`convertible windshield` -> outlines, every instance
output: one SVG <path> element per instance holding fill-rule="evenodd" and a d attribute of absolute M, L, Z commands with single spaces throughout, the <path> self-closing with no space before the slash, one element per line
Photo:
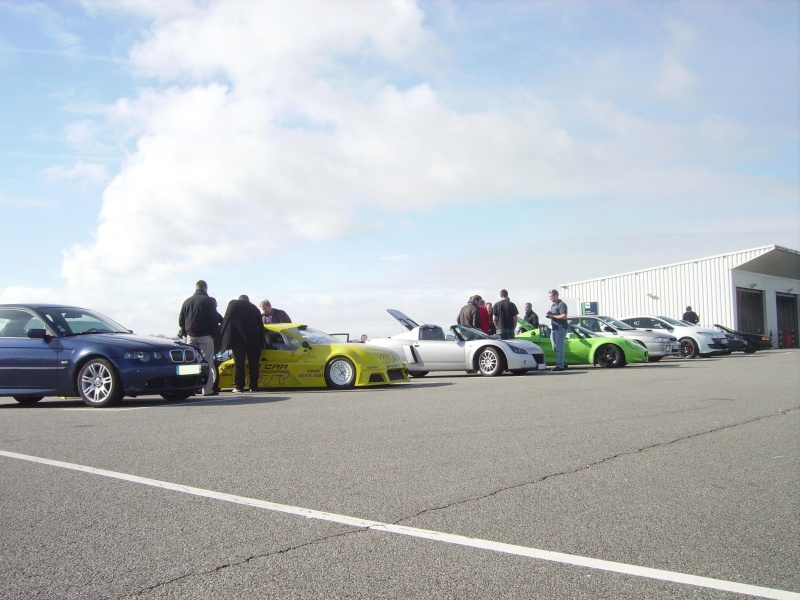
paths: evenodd
<path fill-rule="evenodd" d="M 457 331 L 465 341 L 469 341 L 479 339 L 491 339 L 490 337 L 481 331 L 470 327 L 456 325 L 451 328 Z"/>
<path fill-rule="evenodd" d="M 618 330 L 635 330 L 635 328 L 614 318 L 603 316 L 605 317 L 598 317 L 611 325 Z"/>
<path fill-rule="evenodd" d="M 336 338 L 326 333 L 311 328 L 304 327 L 300 328 L 293 328 L 289 330 L 298 335 L 311 344 L 343 344 L 342 340 Z"/>
<path fill-rule="evenodd" d="M 49 324 L 65 336 L 100 333 L 131 333 L 128 329 L 105 316 L 92 310 L 69 307 L 41 307 L 39 311 Z"/>
<path fill-rule="evenodd" d="M 671 318 L 663 316 L 658 317 L 664 321 L 673 326 L 681 327 L 685 327 L 690 324 L 689 323 Z"/>

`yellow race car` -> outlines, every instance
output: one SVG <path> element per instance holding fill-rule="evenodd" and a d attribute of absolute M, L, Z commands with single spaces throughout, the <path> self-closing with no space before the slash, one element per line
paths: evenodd
<path fill-rule="evenodd" d="M 345 342 L 333 336 L 301 324 L 264 324 L 265 349 L 261 351 L 258 388 L 319 388 L 346 389 L 356 387 L 383 385 L 409 380 L 406 360 L 391 350 L 370 346 L 356 342 Z M 218 367 L 220 389 L 234 388 L 234 361 L 230 352 L 226 351 L 217 355 L 214 360 Z"/>

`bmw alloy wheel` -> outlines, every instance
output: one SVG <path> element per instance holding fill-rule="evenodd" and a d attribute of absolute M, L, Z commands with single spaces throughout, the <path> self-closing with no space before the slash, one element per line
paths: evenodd
<path fill-rule="evenodd" d="M 80 369 L 77 379 L 77 388 L 82 399 L 87 406 L 98 407 L 107 406 L 117 403 L 123 396 L 122 387 L 115 370 L 107 360 L 97 358 L 89 361 Z"/>

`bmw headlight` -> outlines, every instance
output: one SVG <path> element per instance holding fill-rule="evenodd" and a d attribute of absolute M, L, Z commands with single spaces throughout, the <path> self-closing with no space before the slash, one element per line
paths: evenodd
<path fill-rule="evenodd" d="M 124 354 L 124 358 L 130 360 L 137 360 L 145 363 L 151 361 L 151 353 L 144 351 L 129 351 Z"/>
<path fill-rule="evenodd" d="M 529 353 L 527 349 L 523 348 L 513 345 L 509 345 L 512 351 L 517 354 L 527 354 Z"/>

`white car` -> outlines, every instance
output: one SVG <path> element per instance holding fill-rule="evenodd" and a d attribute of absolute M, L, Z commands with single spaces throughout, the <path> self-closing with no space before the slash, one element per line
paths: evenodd
<path fill-rule="evenodd" d="M 386 310 L 409 331 L 387 338 L 368 339 L 365 343 L 390 349 L 405 357 L 408 363 L 408 375 L 416 377 L 422 377 L 432 371 L 478 371 L 481 375 L 496 376 L 507 370 L 514 374 L 547 369 L 543 351 L 538 345 L 526 340 L 504 340 L 493 338 L 476 329 L 459 325 L 451 326 L 452 335 L 446 336 L 441 326 L 426 324 L 418 324 L 399 311 L 392 309 Z"/>
<path fill-rule="evenodd" d="M 676 336 L 668 332 L 647 331 L 635 328 L 614 318 L 606 316 L 581 316 L 568 318 L 569 323 L 583 327 L 602 337 L 620 337 L 638 340 L 644 344 L 648 351 L 649 362 L 656 362 L 667 356 L 679 356 L 680 345 Z"/>
<path fill-rule="evenodd" d="M 680 344 L 680 357 L 685 358 L 694 358 L 698 355 L 704 357 L 726 354 L 728 349 L 727 340 L 724 334 L 717 330 L 695 326 L 679 320 L 663 316 L 636 316 L 620 319 L 625 323 L 640 329 L 659 332 L 667 332 L 678 337 Z"/>

